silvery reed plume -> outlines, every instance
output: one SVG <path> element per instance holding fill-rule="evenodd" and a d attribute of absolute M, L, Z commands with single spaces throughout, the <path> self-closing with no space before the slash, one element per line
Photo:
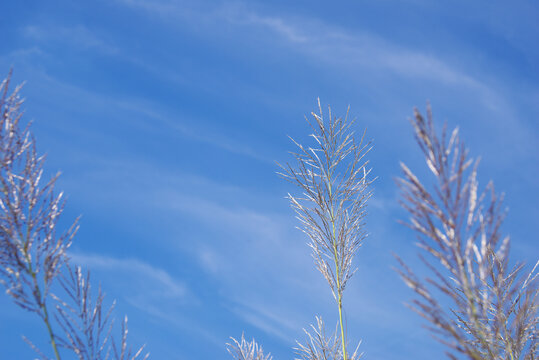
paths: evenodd
<path fill-rule="evenodd" d="M 505 214 L 502 205 L 503 196 L 496 195 L 492 183 L 488 184 L 483 192 L 478 193 L 477 169 L 479 161 L 468 158 L 468 151 L 460 140 L 456 128 L 448 139 L 445 125 L 440 138 L 435 131 L 429 106 L 426 119 L 416 110 L 412 122 L 417 142 L 424 156 L 429 170 L 434 176 L 435 184 L 432 189 L 427 188 L 405 165 L 401 164 L 404 177 L 398 180 L 402 195 L 402 205 L 410 215 L 407 225 L 416 233 L 419 247 L 424 251 L 419 258 L 430 269 L 431 276 L 421 280 L 402 260 L 398 259 L 401 265 L 399 272 L 403 280 L 418 296 L 409 306 L 430 323 L 429 328 L 437 339 L 448 346 L 447 356 L 452 359 L 462 356 L 473 360 L 533 360 L 538 358 L 538 293 L 536 265 L 531 272 L 523 274 L 523 264 L 509 267 L 509 237 L 502 237 L 500 230 Z"/>
<path fill-rule="evenodd" d="M 8 89 L 12 72 L 0 85 L 0 283 L 6 288 L 6 292 L 20 308 L 38 315 L 43 323 L 51 346 L 54 359 L 60 360 L 62 353 L 70 352 L 81 360 L 99 360 L 112 358 L 117 360 L 136 359 L 141 355 L 142 349 L 133 354 L 127 347 L 127 320 L 123 324 L 120 344 L 116 345 L 110 335 L 113 323 L 110 317 L 111 309 L 102 313 L 103 295 L 99 289 L 96 300 L 91 299 L 89 275 L 84 276 L 80 268 L 71 269 L 68 264 L 67 251 L 78 228 L 77 221 L 63 233 L 56 228 L 64 206 L 61 193 L 56 194 L 54 187 L 58 174 L 44 184 L 42 180 L 44 156 L 37 156 L 35 142 L 27 126 L 21 128 L 22 108 L 23 100 L 19 97 L 20 85 L 10 95 Z M 44 359 L 50 358 L 25 338 L 32 348 Z M 53 288 L 62 292 L 65 297 L 51 293 Z"/>
<path fill-rule="evenodd" d="M 370 144 L 363 145 L 363 135 L 358 143 L 351 128 L 354 123 L 347 115 L 343 118 L 333 117 L 329 108 L 328 120 L 324 118 L 319 101 L 319 114 L 312 113 L 314 120 L 307 120 L 313 131 L 312 137 L 314 141 L 313 147 L 305 147 L 293 140 L 299 150 L 292 154 L 296 161 L 295 165 L 280 166 L 283 171 L 280 175 L 298 186 L 303 193 L 297 196 L 289 195 L 290 202 L 301 224 L 301 229 L 307 236 L 317 268 L 328 282 L 338 309 L 339 319 L 338 330 L 332 335 L 326 335 L 322 318 L 318 317 L 316 326 L 312 326 L 312 333 L 305 331 L 307 338 L 306 344 L 298 343 L 297 354 L 304 360 L 333 359 L 355 360 L 361 357 L 358 351 L 359 345 L 351 355 L 347 350 L 346 331 L 343 320 L 343 293 L 349 280 L 355 272 L 352 261 L 365 236 L 364 223 L 366 202 L 370 195 L 369 186 L 371 182 L 367 180 L 370 170 L 366 170 L 365 154 L 370 150 Z M 254 343 L 249 344 L 243 341 L 235 341 L 236 353 L 253 353 L 248 351 Z M 246 357 L 246 359 L 254 359 L 258 357 Z"/>

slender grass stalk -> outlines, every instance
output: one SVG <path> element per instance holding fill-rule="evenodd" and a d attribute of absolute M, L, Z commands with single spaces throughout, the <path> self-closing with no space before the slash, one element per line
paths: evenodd
<path fill-rule="evenodd" d="M 336 285 L 339 289 L 341 281 L 339 275 L 340 273 L 338 257 L 338 249 L 336 233 L 335 224 L 334 208 L 333 201 L 331 201 L 330 215 L 330 219 L 332 228 L 332 238 L 334 259 L 334 265 L 336 269 L 335 273 L 336 275 Z M 339 292 L 337 302 L 338 306 L 339 320 L 341 335 L 343 356 L 343 360 L 347 360 L 346 344 L 345 337 L 343 322 L 342 301 L 342 292 Z M 331 176 L 328 176 L 328 192 L 331 199 L 332 196 L 332 191 Z"/>
<path fill-rule="evenodd" d="M 41 315 L 46 326 L 49 337 L 50 342 L 53 349 L 54 355 L 57 360 L 61 359 L 56 342 L 55 336 L 53 332 L 51 324 L 47 307 L 44 301 L 40 306 L 42 313 Z M 36 293 L 37 297 L 41 297 L 41 292 L 37 280 L 36 273 L 32 269 L 30 263 L 29 267 L 29 271 L 32 277 L 34 284 L 34 290 Z"/>

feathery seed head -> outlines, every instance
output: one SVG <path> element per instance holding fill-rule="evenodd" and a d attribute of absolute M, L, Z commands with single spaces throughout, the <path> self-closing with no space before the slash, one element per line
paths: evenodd
<path fill-rule="evenodd" d="M 312 113 L 313 120 L 308 121 L 313 131 L 314 143 L 312 147 L 306 147 L 294 141 L 299 151 L 292 153 L 296 161 L 295 165 L 281 166 L 282 170 L 281 176 L 297 185 L 302 191 L 301 195 L 288 195 L 292 207 L 295 211 L 303 232 L 308 236 L 310 248 L 317 267 L 329 283 L 334 297 L 338 299 L 342 294 L 348 281 L 355 271 L 352 264 L 353 258 L 366 235 L 364 229 L 364 221 L 367 200 L 371 195 L 369 186 L 373 180 L 369 180 L 370 169 L 366 168 L 368 162 L 363 159 L 371 147 L 371 143 L 363 144 L 364 132 L 358 143 L 351 128 L 355 121 L 348 120 L 348 111 L 344 118 L 332 117 L 330 107 L 328 119 L 324 119 L 322 109 L 318 100 L 319 114 Z"/>

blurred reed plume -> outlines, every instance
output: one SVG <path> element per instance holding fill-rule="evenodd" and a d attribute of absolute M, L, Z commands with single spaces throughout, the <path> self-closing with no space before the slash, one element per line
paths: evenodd
<path fill-rule="evenodd" d="M 230 354 L 237 360 L 272 360 L 272 356 L 270 354 L 264 355 L 262 347 L 253 339 L 251 342 L 247 342 L 243 333 L 240 341 L 235 340 L 237 339 L 231 338 L 233 344 L 227 344 L 227 349 Z"/>
<path fill-rule="evenodd" d="M 142 349 L 131 355 L 126 342 L 127 330 L 126 321 L 122 327 L 122 338 L 119 346 L 115 345 L 110 335 L 113 323 L 109 311 L 102 313 L 103 295 L 100 290 L 93 304 L 90 293 L 89 274 L 85 277 L 79 267 L 72 271 L 68 265 L 67 251 L 78 228 L 77 221 L 62 233 L 56 228 L 64 206 L 61 193 L 56 194 L 54 187 L 59 174 L 44 184 L 42 180 L 45 156 L 37 156 L 36 146 L 28 126 L 21 126 L 23 100 L 19 97 L 20 85 L 9 95 L 10 73 L 0 86 L 0 282 L 16 304 L 25 310 L 37 314 L 44 324 L 55 360 L 61 360 L 62 348 L 69 351 L 82 360 L 98 360 L 110 358 L 112 347 L 115 359 L 135 359 L 139 357 Z M 50 358 L 25 338 L 32 348 L 44 359 Z M 64 291 L 64 296 L 56 295 L 51 292 L 52 288 Z"/>
<path fill-rule="evenodd" d="M 536 266 L 527 274 L 523 273 L 523 264 L 509 267 L 509 237 L 501 237 L 500 228 L 505 216 L 502 206 L 503 197 L 496 194 L 492 183 L 488 184 L 483 192 L 478 193 L 477 169 L 479 161 L 468 158 L 468 151 L 460 140 L 456 128 L 448 139 L 445 125 L 440 138 L 435 131 L 429 106 L 426 119 L 416 110 L 412 122 L 417 142 L 425 158 L 428 168 L 435 178 L 435 186 L 430 191 L 406 165 L 401 164 L 404 175 L 398 182 L 402 195 L 402 205 L 410 215 L 408 226 L 416 232 L 419 246 L 427 256 L 419 255 L 421 260 L 431 272 L 431 276 L 421 279 L 397 256 L 401 266 L 399 272 L 403 280 L 418 295 L 410 307 L 431 323 L 428 327 L 436 338 L 449 348 L 447 356 L 456 360 L 458 355 L 477 360 L 530 360 L 538 358 L 538 290 Z"/>
<path fill-rule="evenodd" d="M 317 322 L 316 326 L 311 324 L 312 333 L 304 329 L 307 339 L 305 345 L 298 342 L 298 346 L 296 349 L 302 360 L 323 359 L 328 359 L 337 360 L 344 359 L 344 355 L 339 336 L 338 327 L 330 336 L 326 335 L 325 325 L 321 317 L 316 317 Z M 358 352 L 361 341 L 356 347 L 355 351 L 349 359 L 358 359 L 362 356 Z"/>

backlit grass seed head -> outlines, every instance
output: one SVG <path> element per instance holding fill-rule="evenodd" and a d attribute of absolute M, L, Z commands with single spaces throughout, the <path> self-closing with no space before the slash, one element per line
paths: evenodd
<path fill-rule="evenodd" d="M 345 360 L 353 359 L 347 355 L 346 332 L 344 328 L 342 298 L 348 281 L 356 270 L 352 264 L 354 256 L 366 235 L 364 228 L 364 221 L 367 200 L 371 195 L 369 187 L 372 181 L 367 179 L 371 171 L 366 169 L 367 162 L 363 158 L 370 149 L 370 143 L 363 145 L 364 134 L 357 143 L 353 131 L 351 127 L 355 122 L 348 119 L 348 111 L 344 118 L 333 117 L 330 108 L 327 121 L 324 117 L 322 109 L 318 100 L 319 114 L 312 113 L 313 121 L 308 121 L 313 131 L 311 135 L 314 141 L 312 146 L 306 147 L 292 140 L 298 146 L 298 151 L 292 153 L 296 161 L 295 165 L 280 166 L 284 170 L 280 175 L 298 186 L 302 192 L 301 196 L 287 195 L 301 225 L 300 229 L 308 236 L 316 266 L 327 281 L 338 306 L 340 334 L 340 349 L 334 354 Z M 326 346 L 328 343 L 310 341 L 303 348 L 303 356 L 315 356 L 315 346 Z M 332 350 L 324 348 L 317 349 L 323 353 Z M 317 320 L 319 328 L 322 324 L 321 320 Z M 316 334 L 311 340 L 320 337 Z"/>
<path fill-rule="evenodd" d="M 364 160 L 364 156 L 370 149 L 370 143 L 363 145 L 364 133 L 358 144 L 350 127 L 355 123 L 348 120 L 348 111 L 344 118 L 332 117 L 330 108 L 328 119 L 324 119 L 320 103 L 318 102 L 320 114 L 312 113 L 313 121 L 308 121 L 313 131 L 312 137 L 314 141 L 313 147 L 305 147 L 293 140 L 299 150 L 292 153 L 296 161 L 295 165 L 280 166 L 283 171 L 279 174 L 298 186 L 302 192 L 301 196 L 287 195 L 301 225 L 301 230 L 308 236 L 317 268 L 328 281 L 335 299 L 342 295 L 348 281 L 355 272 L 352 262 L 354 256 L 366 234 L 364 230 L 364 222 L 366 202 L 371 195 L 369 188 L 371 181 L 367 179 L 370 172 L 366 167 L 368 162 Z"/>

